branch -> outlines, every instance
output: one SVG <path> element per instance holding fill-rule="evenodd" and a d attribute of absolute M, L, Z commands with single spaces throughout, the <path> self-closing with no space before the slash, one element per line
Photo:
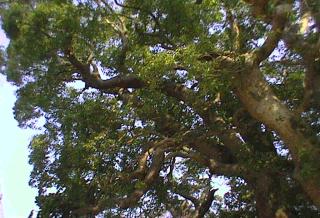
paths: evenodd
<path fill-rule="evenodd" d="M 270 15 L 267 10 L 267 5 L 268 7 L 269 0 L 244 0 L 244 1 L 252 6 L 253 10 L 252 14 L 253 14 L 254 17 L 259 18 L 269 23 Z"/>
<path fill-rule="evenodd" d="M 320 101 L 319 97 L 320 93 L 320 87 L 318 84 L 320 83 L 319 66 L 318 68 L 319 62 L 318 58 L 320 55 L 320 49 L 318 49 L 320 46 L 319 41 L 314 43 L 307 43 L 302 35 L 298 34 L 296 28 L 293 27 L 287 30 L 284 35 L 284 40 L 288 48 L 295 51 L 302 57 L 302 61 L 305 68 L 304 89 L 304 93 L 303 100 L 301 104 L 296 111 L 298 114 L 311 108 L 318 108 L 320 107 L 319 103 Z"/>
<path fill-rule="evenodd" d="M 90 70 L 88 65 L 82 63 L 69 51 L 67 54 L 67 56 L 72 65 L 79 70 L 85 82 L 91 87 L 106 91 L 113 88 L 141 88 L 147 85 L 138 78 L 134 76 L 118 76 L 107 80 L 103 80 L 100 78 L 94 77 L 90 74 Z M 162 85 L 161 91 L 167 95 L 175 98 L 180 101 L 184 102 L 193 108 L 204 120 L 208 124 L 212 124 L 214 123 L 221 126 L 221 120 L 217 117 L 215 113 L 208 110 L 211 103 L 206 102 L 202 100 L 196 102 L 197 96 L 193 91 L 182 85 L 178 85 L 172 82 L 164 81 Z M 237 154 L 241 145 L 241 142 L 234 131 L 228 130 L 218 134 L 218 137 L 221 138 L 225 146 L 232 151 L 232 154 Z M 224 124 L 221 129 L 225 129 Z"/>
<path fill-rule="evenodd" d="M 249 173 L 247 169 L 239 164 L 225 164 L 217 162 L 211 158 L 209 168 L 211 172 L 211 173 L 219 175 L 230 176 L 239 176 L 243 178 L 246 178 L 247 175 L 249 175 Z"/>
<path fill-rule="evenodd" d="M 215 132 L 203 133 L 204 132 L 189 131 L 182 139 L 182 143 L 187 145 L 192 148 L 198 152 L 203 156 L 217 161 L 223 163 L 232 163 L 235 161 L 235 157 L 227 147 L 219 145 L 218 142 L 213 142 L 212 140 L 208 140 L 211 136 L 216 135 Z"/>
<path fill-rule="evenodd" d="M 131 75 L 123 76 L 116 76 L 110 79 L 104 80 L 96 76 L 90 72 L 90 65 L 88 64 L 84 64 L 75 57 L 71 50 L 66 50 L 66 56 L 69 61 L 74 67 L 77 71 L 78 70 L 87 86 L 105 91 L 110 91 L 110 89 L 119 88 L 141 88 L 144 86 L 144 82 L 143 82 L 135 76 Z"/>
<path fill-rule="evenodd" d="M 219 189 L 212 189 L 206 194 L 205 199 L 197 208 L 196 206 L 195 218 L 202 218 L 207 213 L 211 206 L 214 199 L 214 196 L 215 192 Z"/>
<path fill-rule="evenodd" d="M 253 52 L 254 59 L 253 62 L 257 65 L 259 65 L 261 61 L 262 61 L 270 56 L 270 55 L 274 50 L 278 44 L 278 43 L 281 38 L 285 25 L 287 21 L 287 16 L 288 14 L 291 10 L 291 5 L 287 3 L 286 3 L 276 6 L 276 7 L 272 22 L 272 27 L 271 31 L 265 41 L 263 45 L 258 49 Z"/>
<path fill-rule="evenodd" d="M 220 162 L 212 157 L 211 158 L 202 154 L 199 152 L 194 152 L 190 151 L 186 152 L 180 152 L 175 152 L 167 156 L 174 157 L 178 157 L 189 158 L 194 161 L 204 166 L 208 167 L 212 174 L 213 173 L 218 175 L 235 176 L 239 176 L 243 178 L 247 175 L 248 175 L 248 170 L 243 166 L 239 164 L 234 163 L 234 164 Z"/>
<path fill-rule="evenodd" d="M 80 208 L 73 211 L 72 210 L 72 215 L 78 215 L 78 216 L 91 214 L 94 215 L 98 214 L 99 213 L 103 210 L 103 205 L 101 200 L 96 206 L 88 206 L 84 208 Z"/>
<path fill-rule="evenodd" d="M 89 78 L 91 79 L 84 79 L 84 82 L 88 84 L 90 87 L 99 89 L 105 91 L 107 91 L 114 88 L 140 88 L 144 87 L 144 82 L 134 76 L 117 76 L 110 79 L 105 80 L 99 79 L 93 78 L 95 79 Z"/>
<path fill-rule="evenodd" d="M 172 82 L 164 82 L 161 91 L 167 95 L 175 98 L 179 101 L 183 101 L 184 102 L 195 110 L 195 112 L 199 114 L 207 125 L 212 125 L 213 123 L 217 127 L 223 131 L 216 131 L 211 133 L 219 137 L 225 147 L 231 151 L 232 155 L 238 154 L 243 143 L 241 141 L 237 135 L 237 132 L 233 129 L 231 129 L 224 124 L 222 119 L 213 111 L 209 110 L 211 103 L 206 102 L 198 98 L 198 96 L 191 90 L 182 85 L 179 85 Z"/>
<path fill-rule="evenodd" d="M 131 195 L 123 199 L 115 199 L 116 204 L 118 204 L 120 208 L 125 209 L 134 206 L 144 194 L 151 186 L 155 182 L 159 175 L 159 173 L 164 162 L 165 158 L 163 147 L 170 145 L 170 139 L 165 139 L 153 144 L 155 145 L 143 154 L 141 156 L 139 160 L 139 166 L 137 170 L 132 173 L 135 174 L 127 178 L 121 177 L 127 179 L 137 179 L 133 178 L 139 174 L 145 174 L 143 181 L 144 186 L 135 190 Z M 104 210 L 106 203 L 106 199 L 99 199 L 96 205 L 92 205 L 82 208 L 77 209 L 72 212 L 72 214 L 77 215 L 97 214 Z M 153 160 L 151 166 L 147 172 L 146 166 L 146 162 L 152 151 L 153 151 Z"/>
<path fill-rule="evenodd" d="M 152 152 L 153 150 L 153 148 L 150 148 L 140 156 L 138 161 L 138 165 L 137 169 L 128 175 L 122 175 L 121 174 L 120 179 L 126 180 L 124 181 L 129 181 L 135 179 L 139 179 L 146 174 L 147 170 L 147 162 L 148 158 Z"/>
<path fill-rule="evenodd" d="M 139 11 L 143 11 L 147 13 L 152 18 L 156 25 L 159 29 L 160 30 L 161 30 L 161 26 L 157 17 L 151 12 L 146 11 L 141 9 L 141 8 L 138 7 L 125 5 L 120 3 L 116 0 L 114 0 L 115 4 L 120 7 L 125 8 L 131 9 Z"/>
<path fill-rule="evenodd" d="M 244 34 L 242 33 L 240 33 L 240 26 L 238 22 L 230 10 L 226 8 L 226 18 L 228 21 L 230 26 L 231 32 L 231 38 L 230 40 L 234 41 L 234 49 L 232 50 L 238 51 L 240 50 L 241 44 L 241 38 L 240 34 Z"/>
<path fill-rule="evenodd" d="M 245 109 L 241 107 L 241 108 L 236 111 L 233 116 L 233 124 L 237 127 L 237 131 L 241 134 L 241 137 L 245 142 L 250 144 L 254 146 L 254 151 L 263 152 L 271 152 L 275 155 L 277 155 L 276 149 L 271 139 L 273 138 L 273 133 L 266 128 L 265 128 L 264 132 L 262 132 L 261 127 L 261 122 L 258 121 L 251 116 Z"/>
<path fill-rule="evenodd" d="M 120 208 L 125 209 L 134 206 L 144 194 L 156 180 L 158 178 L 162 165 L 163 165 L 165 156 L 163 151 L 162 148 L 157 148 L 154 152 L 153 160 L 150 168 L 148 172 L 143 181 L 143 187 L 137 188 L 131 195 L 126 198 L 122 199 L 120 199 L 118 204 Z"/>
<path fill-rule="evenodd" d="M 196 208 L 197 207 L 199 206 L 199 202 L 197 198 L 196 200 L 196 198 L 192 196 L 187 193 L 184 192 L 180 190 L 172 190 L 173 192 L 192 202 Z"/>

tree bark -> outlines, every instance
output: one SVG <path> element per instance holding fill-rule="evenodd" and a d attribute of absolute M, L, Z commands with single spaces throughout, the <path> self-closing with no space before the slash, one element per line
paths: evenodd
<path fill-rule="evenodd" d="M 319 159 L 320 155 L 319 147 L 318 149 L 319 143 L 316 137 L 308 127 L 301 120 L 300 116 L 289 110 L 286 105 L 281 102 L 274 93 L 264 78 L 258 66 L 253 66 L 253 64 L 248 64 L 245 72 L 241 73 L 236 84 L 237 88 L 237 94 L 246 109 L 255 119 L 259 120 L 277 132 L 288 148 L 295 164 L 295 177 L 301 184 L 304 190 L 314 203 L 316 205 L 320 208 L 320 181 L 319 183 L 320 174 L 319 170 L 320 168 Z"/>
<path fill-rule="evenodd" d="M 256 208 L 258 217 L 261 218 L 267 218 L 274 217 L 274 212 L 272 208 L 272 205 L 269 198 L 270 189 L 269 191 L 270 183 L 269 178 L 266 178 L 261 176 L 257 181 L 256 183 L 255 192 Z"/>

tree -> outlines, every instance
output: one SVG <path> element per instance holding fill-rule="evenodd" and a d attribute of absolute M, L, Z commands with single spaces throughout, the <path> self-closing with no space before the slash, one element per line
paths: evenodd
<path fill-rule="evenodd" d="M 102 216 L 156 216 L 169 211 L 175 217 L 208 217 L 216 215 L 220 217 L 304 217 L 319 216 L 320 198 L 319 98 L 320 94 L 320 2 L 315 0 L 291 1 L 261 0 L 257 1 L 179 0 L 130 1 L 84 0 L 41 0 L 8 2 L 1 7 L 2 26 L 10 40 L 4 59 L 3 72 L 18 88 L 14 113 L 21 127 L 39 128 L 39 119 L 43 124 L 43 133 L 34 137 L 30 144 L 30 162 L 33 166 L 30 184 L 39 190 L 36 201 L 40 208 L 39 217 Z M 216 197 L 212 183 L 217 176 L 224 176 L 231 188 L 222 200 Z"/>

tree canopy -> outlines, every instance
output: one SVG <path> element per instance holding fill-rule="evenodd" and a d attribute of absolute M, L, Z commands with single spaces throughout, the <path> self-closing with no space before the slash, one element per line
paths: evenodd
<path fill-rule="evenodd" d="M 320 0 L 223 0 L 28 0 L 1 2 L 2 27 L 11 41 L 2 56 L 2 72 L 18 89 L 14 111 L 16 120 L 22 128 L 39 128 L 43 131 L 30 142 L 30 163 L 33 167 L 29 184 L 39 190 L 36 202 L 40 209 L 37 217 L 156 217 L 168 212 L 174 217 L 315 217 L 320 216 L 320 119 Z M 217 196 L 216 178 L 223 178 L 230 190 L 223 196 Z"/>

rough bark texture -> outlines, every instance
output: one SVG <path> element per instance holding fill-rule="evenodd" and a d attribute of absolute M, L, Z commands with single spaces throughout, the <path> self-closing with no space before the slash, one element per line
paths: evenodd
<path fill-rule="evenodd" d="M 313 137 L 306 134 L 311 130 L 300 121 L 299 117 L 291 111 L 279 100 L 263 77 L 258 67 L 253 66 L 249 66 L 247 73 L 242 75 L 240 79 L 241 81 L 237 89 L 238 94 L 243 104 L 249 112 L 255 119 L 259 120 L 277 132 L 281 137 L 290 150 L 293 159 L 295 163 L 295 176 L 305 190 L 316 205 L 320 206 L 320 197 L 319 176 L 315 171 L 310 175 L 304 176 L 303 171 L 312 169 L 306 169 L 310 163 L 315 164 L 314 168 L 318 169 L 318 163 L 315 161 L 319 154 L 318 141 Z M 304 160 L 300 160 L 304 152 L 309 156 L 309 164 Z"/>

